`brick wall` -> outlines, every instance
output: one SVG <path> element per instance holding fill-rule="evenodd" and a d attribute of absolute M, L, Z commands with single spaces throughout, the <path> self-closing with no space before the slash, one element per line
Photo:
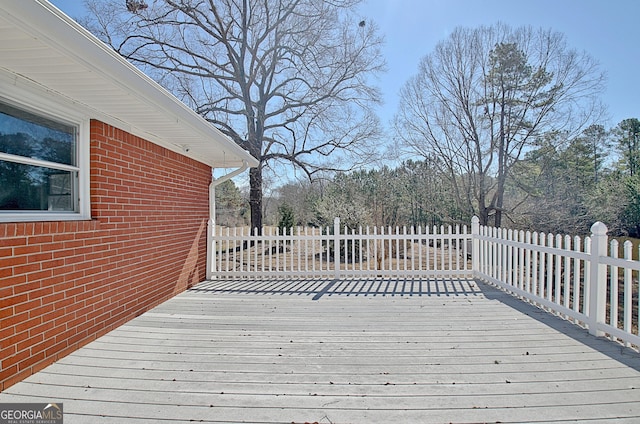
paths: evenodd
<path fill-rule="evenodd" d="M 208 216 L 208 185 L 210 181 L 210 167 L 98 121 L 91 121 L 91 221 L 15 223 L 0 223 L 0 391 L 158 304 L 205 278 L 206 238 L 206 223 Z"/>

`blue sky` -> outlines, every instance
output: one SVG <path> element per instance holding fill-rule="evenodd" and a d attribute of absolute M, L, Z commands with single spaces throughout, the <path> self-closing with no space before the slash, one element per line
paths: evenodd
<path fill-rule="evenodd" d="M 361 8 L 362 18 L 373 19 L 378 25 L 386 40 L 385 54 L 389 72 L 380 78 L 379 84 L 383 91 L 385 104 L 380 110 L 380 116 L 385 122 L 391 119 L 397 107 L 398 99 L 397 93 L 410 76 L 416 73 L 420 59 L 430 52 L 438 42 L 446 39 L 452 30 L 459 26 L 474 27 L 493 24 L 500 21 L 512 26 L 531 25 L 535 27 L 551 28 L 564 34 L 570 47 L 587 52 L 599 62 L 609 78 L 603 100 L 609 107 L 610 120 L 605 125 L 610 127 L 627 118 L 640 118 L 640 0 L 368 0 Z M 73 18 L 85 15 L 82 0 L 49 0 Z"/>

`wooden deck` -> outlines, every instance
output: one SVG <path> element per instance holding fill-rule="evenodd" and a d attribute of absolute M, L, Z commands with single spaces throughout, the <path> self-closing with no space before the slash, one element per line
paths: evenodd
<path fill-rule="evenodd" d="M 187 422 L 224 423 L 371 423 L 592 422 L 640 423 L 640 354 L 617 344 L 588 335 L 586 331 L 482 283 L 469 280 L 384 280 L 306 281 L 207 281 L 154 309 L 0 394 L 0 402 L 63 402 L 66 423 L 158 423 Z"/>

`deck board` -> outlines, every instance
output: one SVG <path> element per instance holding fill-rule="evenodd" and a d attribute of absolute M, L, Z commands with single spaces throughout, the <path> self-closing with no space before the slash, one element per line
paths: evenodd
<path fill-rule="evenodd" d="M 202 283 L 99 339 L 0 394 L 0 402 L 64 402 L 65 424 L 85 423 L 207 422 L 212 423 L 354 423 L 607 422 L 640 422 L 640 354 L 605 339 L 592 337 L 584 330 L 487 285 L 471 280 L 373 280 L 214 281 Z"/>

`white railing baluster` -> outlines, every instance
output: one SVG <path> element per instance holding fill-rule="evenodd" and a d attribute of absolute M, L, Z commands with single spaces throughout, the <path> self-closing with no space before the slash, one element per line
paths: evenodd
<path fill-rule="evenodd" d="M 371 236 L 370 228 L 368 225 L 365 229 L 366 241 L 366 256 L 367 260 L 366 269 L 367 271 L 371 271 L 372 267 L 375 263 L 376 258 L 375 257 L 375 252 L 372 257 L 371 251 L 372 253 Z"/>
<path fill-rule="evenodd" d="M 528 293 L 532 293 L 531 289 L 532 279 L 532 249 L 526 249 L 525 260 L 525 291 Z M 532 244 L 532 235 L 530 231 L 525 232 L 525 244 L 530 245 Z"/>
<path fill-rule="evenodd" d="M 315 262 L 316 254 L 316 248 L 315 233 L 315 229 L 311 229 L 311 234 L 312 238 L 310 242 L 311 246 L 311 259 L 310 257 L 312 272 L 315 276 L 316 266 L 316 260 Z M 309 271 L 309 259 L 308 259 L 305 264 L 305 271 Z M 309 240 L 305 238 L 305 247 L 306 247 Z M 305 236 L 308 236 L 308 232 L 306 228 L 305 229 Z M 307 251 L 306 248 L 305 251 Z"/>
<path fill-rule="evenodd" d="M 611 265 L 610 282 L 610 306 L 609 313 L 610 319 L 609 324 L 614 327 L 618 328 L 618 312 L 619 304 L 618 293 L 619 283 L 618 266 L 614 265 Z M 618 258 L 619 254 L 619 242 L 615 239 L 610 242 L 610 256 L 613 258 Z M 612 340 L 616 339 L 615 335 L 610 335 Z"/>
<path fill-rule="evenodd" d="M 395 271 L 397 272 L 396 276 L 400 276 L 399 271 L 401 270 L 400 251 L 400 234 L 401 234 L 398 226 L 396 226 L 394 235 L 396 236 L 392 238 L 395 240 L 395 261 L 396 267 Z"/>
<path fill-rule="evenodd" d="M 570 291 L 571 275 L 570 268 L 571 260 L 568 254 L 564 258 L 564 279 L 563 302 L 563 306 L 568 309 L 570 306 Z M 571 250 L 571 237 L 568 235 L 566 235 L 564 241 L 564 248 L 567 252 Z M 565 319 L 569 317 L 565 315 Z"/>
<path fill-rule="evenodd" d="M 232 237 L 233 233 L 231 229 L 227 229 L 229 237 L 227 241 L 227 254 L 226 261 L 225 265 L 227 270 L 233 270 L 233 266 L 232 266 L 235 260 L 235 243 Z"/>
<path fill-rule="evenodd" d="M 275 231 L 275 237 L 276 237 L 274 241 L 275 243 L 274 250 L 270 251 L 273 256 L 275 253 L 276 264 L 275 262 L 275 267 L 274 271 L 279 272 L 277 271 L 281 271 L 280 262 L 280 254 L 282 247 L 280 244 L 281 242 L 280 228 L 276 226 Z"/>
<path fill-rule="evenodd" d="M 409 228 L 409 232 L 410 238 L 408 241 L 409 250 L 411 251 L 411 255 L 409 259 L 411 275 L 415 273 L 416 269 L 415 264 L 415 253 L 416 249 L 414 248 L 415 240 L 415 228 L 413 225 Z M 407 255 L 405 252 L 405 256 Z"/>
<path fill-rule="evenodd" d="M 403 255 L 403 269 L 406 273 L 407 269 L 407 231 L 406 226 L 403 226 L 403 234 L 402 241 L 403 251 L 402 249 Z"/>
<path fill-rule="evenodd" d="M 460 231 L 460 227 L 461 226 L 457 225 L 454 227 L 455 247 L 455 252 L 454 254 L 456 258 L 455 267 L 456 271 L 457 270 L 461 269 L 460 258 L 461 254 L 463 254 L 461 247 Z M 450 266 L 453 266 L 452 262 Z"/>
<path fill-rule="evenodd" d="M 524 247 L 520 246 L 518 248 L 518 268 L 519 272 L 518 283 L 518 289 L 523 290 L 525 286 L 526 277 L 525 276 L 526 267 L 525 260 L 525 251 Z M 525 231 L 520 230 L 518 234 L 518 242 L 521 243 L 525 240 Z"/>
<path fill-rule="evenodd" d="M 504 264 L 504 280 L 507 285 L 511 286 L 513 285 L 512 266 L 512 246 L 508 243 L 504 243 L 504 246 L 502 250 L 504 256 L 503 260 Z M 504 240 L 508 242 L 512 240 L 512 229 L 505 229 L 503 232 L 503 236 Z"/>
<path fill-rule="evenodd" d="M 452 228 L 449 224 L 447 231 L 447 237 L 446 242 L 447 240 L 448 258 L 448 262 L 447 260 L 448 267 L 445 267 L 445 269 L 450 271 L 452 268 L 452 256 L 453 250 L 452 246 L 453 236 L 452 232 Z"/>
<path fill-rule="evenodd" d="M 277 269 L 285 272 L 290 271 L 288 268 L 288 259 L 289 245 L 287 237 L 287 228 L 283 226 L 280 243 L 281 244 L 280 248 L 282 252 L 282 267 Z"/>
<path fill-rule="evenodd" d="M 228 258 L 229 254 L 225 249 L 226 245 L 230 242 L 227 240 L 220 240 L 220 253 L 219 258 L 220 262 L 218 265 L 218 270 L 222 270 L 226 268 L 223 264 L 223 260 L 225 260 L 226 261 L 230 259 Z M 224 237 L 225 232 L 226 232 L 228 236 L 229 230 L 227 227 L 226 229 L 220 228 L 220 232 Z"/>
<path fill-rule="evenodd" d="M 233 243 L 236 244 L 235 250 L 237 255 L 238 269 L 238 271 L 243 271 L 243 257 L 244 251 L 242 241 L 237 241 L 242 239 L 237 237 L 237 228 L 234 228 L 234 238 L 237 240 Z M 240 228 L 240 232 L 242 235 L 242 228 Z"/>
<path fill-rule="evenodd" d="M 546 290 L 546 299 L 551 302 L 552 301 L 553 289 L 554 277 L 553 279 L 554 263 L 554 255 L 549 251 L 546 253 L 547 257 Z M 550 249 L 553 249 L 554 245 L 554 237 L 550 232 L 547 237 L 547 244 Z"/>
<path fill-rule="evenodd" d="M 380 267 L 382 271 L 386 270 L 386 248 L 384 235 L 385 233 L 383 225 L 380 229 L 380 233 L 381 237 L 380 242 L 380 251 L 381 263 Z"/>
<path fill-rule="evenodd" d="M 589 263 L 585 260 L 583 263 L 584 270 L 583 289 L 583 303 L 582 307 L 583 313 L 587 316 L 589 316 L 590 310 L 590 296 L 591 292 L 590 288 L 591 284 L 591 268 Z M 587 255 L 591 256 L 591 245 L 592 245 L 590 237 L 586 237 L 584 243 L 584 251 Z"/>
<path fill-rule="evenodd" d="M 500 270 L 499 266 L 501 262 L 500 253 L 501 246 L 499 240 L 501 237 L 501 229 L 497 228 L 492 229 L 494 239 L 491 244 L 491 255 L 490 255 L 492 263 L 491 262 L 492 272 L 492 276 L 499 279 Z"/>
<path fill-rule="evenodd" d="M 300 277 L 302 277 L 300 266 L 301 266 L 300 243 L 301 240 L 300 227 L 298 226 L 295 231 L 296 237 L 295 235 L 295 240 L 292 240 L 291 251 L 291 261 L 292 263 L 296 262 L 296 265 L 292 266 L 292 270 L 297 272 Z M 297 252 L 297 263 L 294 259 Z M 293 236 L 293 226 L 291 230 Z"/>
<path fill-rule="evenodd" d="M 425 267 L 427 271 L 431 270 L 430 248 L 430 243 L 433 239 L 428 237 L 430 233 L 429 230 L 429 226 L 425 224 L 425 230 L 424 228 L 425 234 Z"/>
<path fill-rule="evenodd" d="M 373 230 L 374 238 L 373 242 L 374 258 L 376 269 L 376 271 L 379 271 L 381 267 L 380 268 L 379 261 L 378 243 L 377 232 L 377 226 L 374 226 Z"/>
<path fill-rule="evenodd" d="M 357 264 L 356 255 L 356 243 L 358 239 L 355 237 L 356 233 L 356 229 L 352 229 L 351 232 L 351 268 L 350 266 L 351 271 L 355 271 L 356 269 L 356 262 Z M 345 231 L 346 233 L 346 229 L 345 227 Z"/>
<path fill-rule="evenodd" d="M 538 296 L 538 257 L 539 253 L 537 249 L 532 251 L 532 258 L 533 256 L 532 265 L 532 277 L 531 294 Z M 534 232 L 532 236 L 532 243 L 535 249 L 538 245 L 538 233 Z"/>
<path fill-rule="evenodd" d="M 585 312 L 581 308 L 581 302 L 580 304 L 581 294 L 581 269 L 582 261 L 576 256 L 574 260 L 574 267 L 573 271 L 574 275 L 574 286 L 573 309 L 576 312 Z M 578 252 L 582 252 L 581 241 L 581 237 L 576 236 L 574 240 L 574 251 Z"/>
<path fill-rule="evenodd" d="M 562 266 L 561 259 L 560 250 L 558 250 L 562 248 L 562 235 L 556 235 L 555 245 L 557 252 L 554 259 L 555 269 L 554 295 L 554 302 L 558 304 L 562 304 L 561 297 L 561 287 L 562 277 L 561 270 Z"/>
<path fill-rule="evenodd" d="M 508 258 L 507 254 L 508 250 L 508 243 L 505 242 L 508 240 L 508 230 L 505 228 L 500 228 L 499 231 L 500 235 L 499 248 L 499 258 L 500 262 L 499 271 L 500 278 L 503 280 L 508 287 L 510 284 L 508 276 Z"/>
<path fill-rule="evenodd" d="M 628 333 L 632 332 L 633 317 L 632 314 L 633 285 L 632 270 L 629 268 L 625 268 L 623 277 L 624 281 L 624 285 L 623 292 L 624 290 L 623 311 L 624 316 L 623 319 L 623 330 Z M 632 260 L 632 243 L 627 240 L 624 244 L 624 258 L 628 260 Z"/>
<path fill-rule="evenodd" d="M 538 275 L 539 279 L 538 284 L 538 290 L 539 290 L 536 294 L 541 298 L 545 298 L 545 281 L 546 259 L 547 254 L 541 250 L 539 258 L 539 268 Z M 542 232 L 539 236 L 539 246 L 546 246 L 546 234 Z"/>
<path fill-rule="evenodd" d="M 327 244 L 325 259 L 325 270 L 328 272 L 332 271 L 331 270 L 330 247 L 330 246 L 333 241 L 334 245 L 334 250 L 335 248 L 335 237 L 336 236 L 332 237 L 330 228 L 328 225 L 325 232 L 326 234 L 326 246 Z M 335 271 L 335 266 L 336 265 L 334 265 L 333 275 L 335 277 L 336 272 Z M 335 258 L 334 259 L 334 263 L 335 264 Z"/>
<path fill-rule="evenodd" d="M 358 231 L 358 235 L 357 239 L 358 243 L 358 248 L 356 252 L 358 256 L 358 264 L 357 268 L 362 274 L 363 268 L 363 260 L 364 242 L 363 235 L 362 226 L 359 226 Z M 355 271 L 356 267 L 354 264 L 354 269 Z"/>
<path fill-rule="evenodd" d="M 446 242 L 444 235 L 445 233 L 445 229 L 443 225 L 441 225 L 439 234 L 440 246 L 439 250 L 440 256 L 440 268 L 437 269 L 442 272 L 445 268 L 445 253 L 444 249 Z"/>
<path fill-rule="evenodd" d="M 268 271 L 267 261 L 266 263 L 267 257 L 266 252 L 269 248 L 269 239 L 264 237 L 269 233 L 268 229 L 264 228 L 263 231 L 263 235 L 260 239 L 259 249 L 258 254 L 260 258 L 261 264 L 260 269 L 262 273 L 266 275 Z M 256 241 L 256 246 L 258 246 L 258 241 Z"/>

